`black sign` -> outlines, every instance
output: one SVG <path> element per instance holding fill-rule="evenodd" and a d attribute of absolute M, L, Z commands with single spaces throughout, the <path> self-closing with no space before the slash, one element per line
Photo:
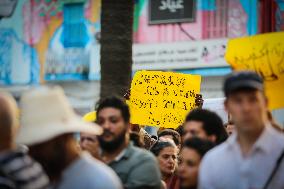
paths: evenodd
<path fill-rule="evenodd" d="M 195 21 L 196 11 L 196 0 L 149 0 L 149 24 L 159 24 L 172 23 L 189 22 L 193 22 Z"/>

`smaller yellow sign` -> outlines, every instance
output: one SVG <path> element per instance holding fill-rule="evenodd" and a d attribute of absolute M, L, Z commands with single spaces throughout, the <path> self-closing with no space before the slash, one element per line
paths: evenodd
<path fill-rule="evenodd" d="M 178 73 L 155 71 L 140 71 L 135 74 L 131 84 L 130 106 L 131 116 L 131 123 L 135 124 L 157 126 L 168 128 L 175 128 L 182 124 L 184 121 L 186 114 L 195 107 L 195 95 L 200 93 L 201 76 L 197 75 L 191 75 Z"/>
<path fill-rule="evenodd" d="M 96 111 L 92 111 L 92 112 L 87 113 L 83 116 L 83 120 L 87 122 L 95 122 L 96 120 Z"/>
<path fill-rule="evenodd" d="M 226 53 L 225 57 L 227 61 L 232 67 L 235 70 L 252 70 L 258 73 L 264 79 L 265 89 L 266 94 L 269 100 L 269 105 L 270 109 L 275 109 L 279 108 L 284 107 L 284 45 L 284 32 L 277 32 L 275 33 L 270 33 L 235 39 L 230 40 L 228 44 Z"/>

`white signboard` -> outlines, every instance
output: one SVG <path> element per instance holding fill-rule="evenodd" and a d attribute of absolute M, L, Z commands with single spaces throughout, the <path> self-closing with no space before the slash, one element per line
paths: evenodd
<path fill-rule="evenodd" d="M 211 99 L 204 99 L 204 102 L 202 107 L 203 109 L 207 109 L 212 111 L 216 113 L 222 118 L 223 122 L 224 123 L 228 122 L 228 114 L 225 109 L 224 106 L 224 102 L 225 98 L 213 98 Z"/>
<path fill-rule="evenodd" d="M 168 43 L 146 44 L 133 44 L 133 70 L 161 70 L 178 69 L 182 69 L 210 67 L 220 67 L 229 66 L 226 62 L 224 58 L 227 43 L 227 39 L 216 39 L 212 40 L 194 41 L 182 42 Z"/>

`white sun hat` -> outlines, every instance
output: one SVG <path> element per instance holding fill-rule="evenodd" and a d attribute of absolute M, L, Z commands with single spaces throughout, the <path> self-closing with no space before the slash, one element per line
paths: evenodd
<path fill-rule="evenodd" d="M 22 144 L 28 145 L 32 145 L 44 142 L 62 134 L 68 133 L 72 133 L 81 132 L 98 135 L 102 134 L 102 129 L 98 124 L 83 121 L 80 117 L 76 115 L 68 101 L 61 87 L 42 87 L 28 92 L 22 96 L 20 104 L 21 112 L 21 126 L 18 133 L 17 138 L 17 143 Z"/>

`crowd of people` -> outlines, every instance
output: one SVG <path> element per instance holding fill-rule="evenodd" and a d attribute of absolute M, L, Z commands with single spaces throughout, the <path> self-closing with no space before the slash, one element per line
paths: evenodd
<path fill-rule="evenodd" d="M 268 101 L 266 97 L 262 78 L 253 72 L 244 71 L 234 72 L 226 77 L 223 88 L 226 99 L 224 105 L 230 116 L 227 124 L 223 123 L 221 118 L 214 112 L 202 108 L 202 103 L 197 104 L 196 108 L 190 111 L 184 119 L 184 123 L 176 129 L 168 129 L 160 128 L 155 135 L 147 133 L 143 126 L 130 123 L 130 112 L 125 100 L 115 97 L 107 97 L 99 101 L 96 106 L 96 120 L 92 122 L 84 122 L 82 118 L 75 114 L 62 89 L 58 87 L 48 88 L 44 87 L 27 92 L 21 98 L 19 109 L 12 95 L 0 93 L 0 188 L 7 189 L 17 188 L 24 189 L 79 189 L 83 188 L 112 189 L 204 189 L 284 189 L 284 138 L 281 127 L 273 119 L 268 109 Z"/>

